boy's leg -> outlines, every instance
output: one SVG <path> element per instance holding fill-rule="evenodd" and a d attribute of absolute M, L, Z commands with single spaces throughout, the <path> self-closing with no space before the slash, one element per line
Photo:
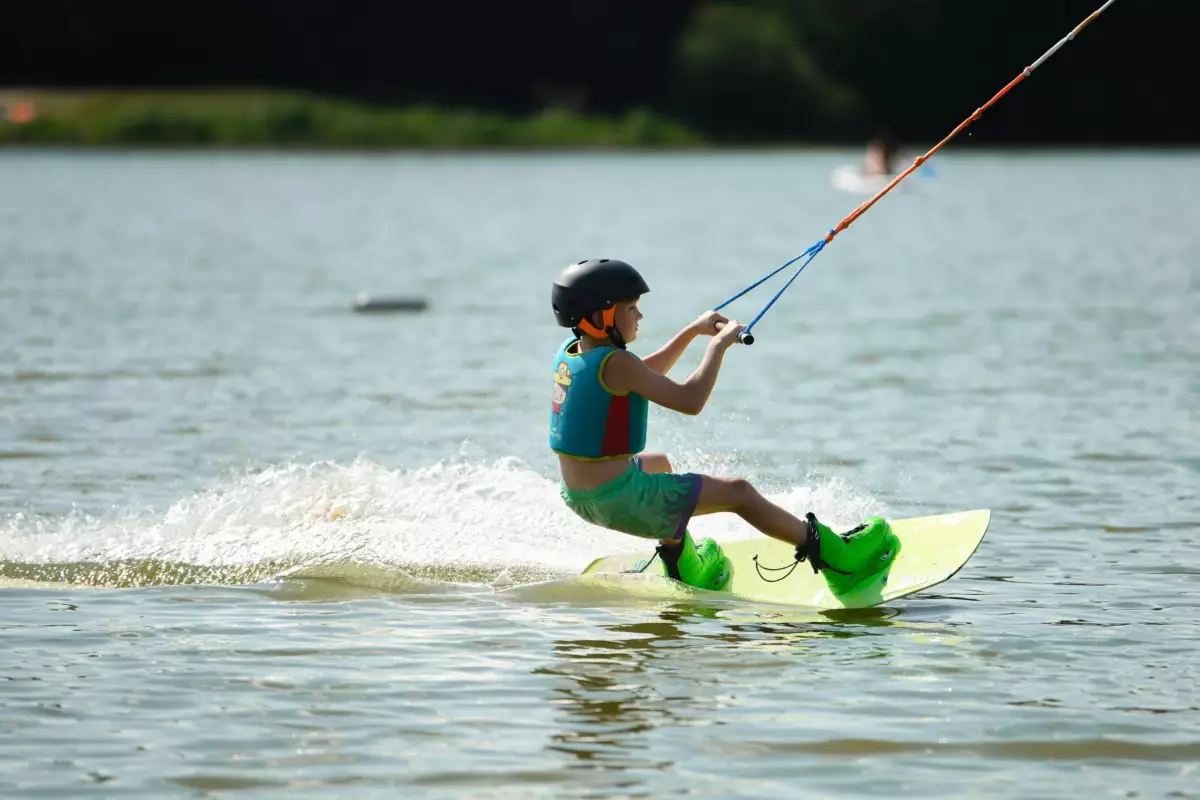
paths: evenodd
<path fill-rule="evenodd" d="M 667 455 L 662 453 L 643 453 L 633 457 L 635 462 L 644 473 L 649 474 L 669 473 L 674 471 Z"/>
<path fill-rule="evenodd" d="M 744 479 L 701 476 L 702 487 L 694 515 L 726 511 L 736 513 L 764 534 L 795 545 L 797 561 L 808 560 L 815 571 L 823 571 L 831 588 L 835 593 L 849 590 L 887 569 L 899 552 L 899 542 L 886 521 L 880 517 L 872 517 L 853 530 L 841 535 L 836 534 L 810 513 L 807 520 L 801 520 L 767 500 Z"/>
<path fill-rule="evenodd" d="M 796 546 L 803 545 L 808 538 L 810 524 L 767 500 L 746 479 L 736 478 L 702 476 L 702 484 L 698 503 L 693 516 L 724 512 L 735 513 L 764 534 Z"/>
<path fill-rule="evenodd" d="M 673 472 L 673 468 L 667 455 L 663 453 L 642 453 L 632 457 L 633 464 L 645 474 L 664 474 Z M 677 547 L 681 539 L 672 537 L 660 540 L 663 544 Z"/>

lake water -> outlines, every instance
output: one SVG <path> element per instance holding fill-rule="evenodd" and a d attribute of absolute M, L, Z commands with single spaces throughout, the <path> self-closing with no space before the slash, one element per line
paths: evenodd
<path fill-rule="evenodd" d="M 1181 152 L 996 153 L 955 150 L 937 158 L 934 177 L 912 176 L 824 250 L 756 326 L 757 344 L 732 349 L 703 416 L 651 412 L 651 448 L 670 452 L 678 469 L 749 477 L 779 503 L 845 527 L 874 512 L 895 518 L 990 507 L 992 527 L 975 557 L 947 584 L 876 610 L 834 614 L 598 590 L 571 578 L 593 558 L 636 543 L 578 521 L 562 507 L 546 438 L 553 354 L 562 337 L 548 308 L 550 279 L 566 262 L 599 255 L 630 260 L 648 277 L 640 353 L 815 242 L 863 199 L 831 188 L 829 173 L 858 152 L 503 156 L 399 156 L 0 152 L 0 789 L 2 797 L 797 797 L 1200 797 L 1200 154 Z M 361 315 L 349 309 L 359 291 L 427 297 L 425 314 Z M 755 535 L 735 517 L 697 519 L 693 532 L 726 540 Z M 783 283 L 775 279 L 729 309 L 748 321 Z M 700 359 L 696 345 L 676 368 L 682 379 Z"/>

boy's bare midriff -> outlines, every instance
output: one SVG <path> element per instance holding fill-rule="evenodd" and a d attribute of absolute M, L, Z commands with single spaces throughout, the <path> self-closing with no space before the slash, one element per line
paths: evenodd
<path fill-rule="evenodd" d="M 591 490 L 610 482 L 624 473 L 630 467 L 630 458 L 624 458 L 599 461 L 587 461 L 573 458 L 559 454 L 559 458 L 561 478 L 568 488 L 574 490 Z"/>

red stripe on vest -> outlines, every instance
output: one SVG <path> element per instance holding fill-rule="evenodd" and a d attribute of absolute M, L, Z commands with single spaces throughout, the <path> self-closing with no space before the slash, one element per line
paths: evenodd
<path fill-rule="evenodd" d="M 630 442 L 630 396 L 628 394 L 621 396 L 611 396 L 606 421 L 604 435 L 601 448 L 601 456 L 623 455 L 629 452 Z"/>

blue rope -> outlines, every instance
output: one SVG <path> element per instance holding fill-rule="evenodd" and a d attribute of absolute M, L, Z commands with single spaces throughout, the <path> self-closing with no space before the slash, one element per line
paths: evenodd
<path fill-rule="evenodd" d="M 745 328 L 744 334 L 749 334 L 754 325 L 758 322 L 813 259 L 818 254 L 822 251 L 827 242 L 824 237 L 800 255 L 792 259 L 762 278 L 713 308 L 718 311 L 748 293 L 796 262 L 807 257 L 787 282 Z M 835 233 L 831 228 L 830 233 Z"/>
<path fill-rule="evenodd" d="M 713 308 L 713 310 L 720 310 L 751 291 L 777 274 L 792 264 L 808 255 L 818 248 L 814 245 L 800 255 L 790 260 L 764 277 L 739 292 L 725 301 Z"/>

